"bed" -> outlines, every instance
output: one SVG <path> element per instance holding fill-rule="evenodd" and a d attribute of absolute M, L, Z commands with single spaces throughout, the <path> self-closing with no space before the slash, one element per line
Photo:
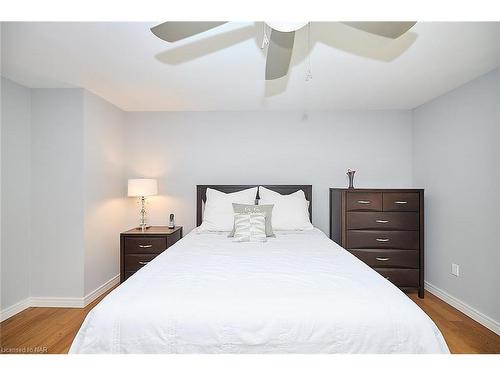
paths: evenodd
<path fill-rule="evenodd" d="M 88 314 L 71 347 L 70 353 L 450 353 L 439 330 L 429 317 L 401 291 L 355 257 L 329 239 L 317 228 L 305 231 L 276 231 L 276 236 L 263 243 L 237 243 L 230 240 L 225 232 L 199 233 L 195 229 L 132 276 L 108 295 Z M 290 192 L 296 189 L 303 189 L 307 198 L 312 199 L 310 186 L 287 186 L 276 190 Z M 203 201 L 203 187 L 198 187 L 197 212 L 197 224 L 200 224 Z M 235 186 L 229 186 L 225 191 L 234 191 Z"/>

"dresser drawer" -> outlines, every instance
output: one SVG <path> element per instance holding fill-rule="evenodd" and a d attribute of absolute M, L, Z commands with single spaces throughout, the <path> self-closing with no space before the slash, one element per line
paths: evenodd
<path fill-rule="evenodd" d="M 383 211 L 419 211 L 419 193 L 409 193 L 403 192 L 401 193 L 383 193 Z"/>
<path fill-rule="evenodd" d="M 419 287 L 419 269 L 396 269 L 378 268 L 374 268 L 377 272 L 397 286 L 400 287 Z"/>
<path fill-rule="evenodd" d="M 348 192 L 347 195 L 347 211 L 382 211 L 382 193 Z"/>
<path fill-rule="evenodd" d="M 385 230 L 419 230 L 419 215 L 415 212 L 347 212 L 347 229 L 362 229 Z"/>
<path fill-rule="evenodd" d="M 383 248 L 402 249 L 419 250 L 419 231 L 386 231 L 364 230 L 347 230 L 347 249 L 364 249 Z"/>
<path fill-rule="evenodd" d="M 126 271 L 135 271 L 141 268 L 155 258 L 158 254 L 126 254 L 125 257 L 124 262 L 124 266 Z"/>
<path fill-rule="evenodd" d="M 354 255 L 368 265 L 374 268 L 419 268 L 419 251 L 415 250 L 383 249 L 364 249 L 362 250 L 348 250 Z"/>
<path fill-rule="evenodd" d="M 130 236 L 124 238 L 124 250 L 126 254 L 139 253 L 154 253 L 159 254 L 167 248 L 167 239 L 164 237 L 140 236 Z"/>
<path fill-rule="evenodd" d="M 393 188 L 383 189 L 360 189 L 330 188 L 330 238 L 366 264 L 377 271 L 396 285 L 405 290 L 418 289 L 418 296 L 423 299 L 424 295 L 424 242 L 424 189 L 397 189 Z"/>

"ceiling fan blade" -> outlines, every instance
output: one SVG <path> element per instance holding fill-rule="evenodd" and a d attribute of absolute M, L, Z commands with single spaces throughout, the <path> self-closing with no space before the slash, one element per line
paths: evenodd
<path fill-rule="evenodd" d="M 417 23 L 415 22 L 342 22 L 351 27 L 370 33 L 382 36 L 384 37 L 396 39 L 408 31 L 412 27 Z"/>
<path fill-rule="evenodd" d="M 161 39 L 170 42 L 175 42 L 183 39 L 206 31 L 219 26 L 228 22 L 178 22 L 175 21 L 171 22 L 165 22 L 151 28 L 152 33 Z"/>
<path fill-rule="evenodd" d="M 281 32 L 273 29 L 271 33 L 267 55 L 266 63 L 265 80 L 272 80 L 285 76 L 288 72 L 295 36 L 295 32 Z"/>

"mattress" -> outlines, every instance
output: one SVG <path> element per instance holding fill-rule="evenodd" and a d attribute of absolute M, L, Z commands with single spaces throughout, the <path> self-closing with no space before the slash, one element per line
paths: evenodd
<path fill-rule="evenodd" d="M 199 233 L 195 229 L 115 289 L 90 311 L 71 346 L 70 353 L 450 353 L 437 326 L 420 308 L 395 286 L 328 238 L 319 229 L 291 232 L 279 232 L 265 243 L 238 243 L 227 237 L 227 233 Z"/>

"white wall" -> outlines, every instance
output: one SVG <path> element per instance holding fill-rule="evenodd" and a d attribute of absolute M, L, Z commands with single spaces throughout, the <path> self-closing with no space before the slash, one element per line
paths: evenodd
<path fill-rule="evenodd" d="M 1 220 L 1 298 L 0 309 L 5 309 L 29 297 L 30 291 L 29 285 L 30 243 L 30 152 L 30 127 L 31 97 L 30 90 L 7 79 L 1 77 L 1 130 L 2 134 L 1 145 L 1 171 L 2 175 L 1 186 Z"/>
<path fill-rule="evenodd" d="M 83 163 L 83 89 L 33 89 L 32 94 L 32 147 L 31 152 L 32 172 L 31 176 L 32 208 L 31 217 L 32 235 L 31 272 L 32 278 L 31 287 L 32 297 L 83 297 L 84 243 L 83 228 L 84 224 L 83 193 L 84 186 Z"/>
<path fill-rule="evenodd" d="M 119 274 L 119 233 L 126 228 L 126 178 L 124 174 L 124 145 L 123 118 L 124 112 L 99 97 L 84 91 L 84 157 L 85 235 L 85 240 L 84 291 L 86 295 Z"/>
<path fill-rule="evenodd" d="M 500 68 L 414 110 L 414 154 L 414 184 L 425 188 L 426 200 L 426 280 L 430 283 L 500 323 L 500 300 L 498 290 L 500 286 L 500 113 Z M 451 276 L 451 263 L 460 264 L 460 277 Z"/>
<path fill-rule="evenodd" d="M 355 112 L 310 112 L 305 120 L 301 112 L 128 112 L 126 116 L 126 139 L 128 178 L 139 177 L 153 177 L 159 179 L 159 196 L 151 198 L 149 206 L 150 222 L 154 224 L 166 224 L 168 213 L 175 213 L 177 222 L 188 230 L 195 226 L 195 184 L 313 184 L 313 223 L 328 234 L 328 187 L 347 187 L 346 169 L 356 169 L 355 187 L 410 187 L 412 183 L 412 127 L 410 111 L 359 111 Z M 129 199 L 129 227 L 137 224 L 138 210 L 137 201 Z"/>

